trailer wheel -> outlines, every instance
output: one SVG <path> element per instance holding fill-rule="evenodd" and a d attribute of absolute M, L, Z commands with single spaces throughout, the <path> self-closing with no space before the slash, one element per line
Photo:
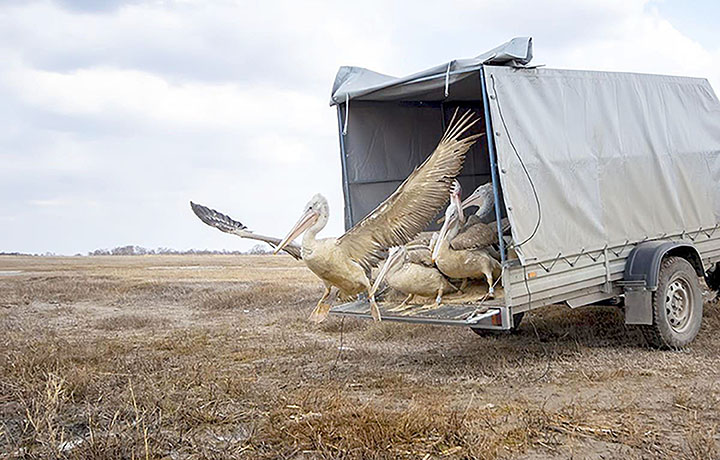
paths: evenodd
<path fill-rule="evenodd" d="M 658 288 L 653 294 L 653 325 L 642 326 L 643 333 L 650 344 L 655 347 L 675 349 L 684 347 L 691 343 L 696 336 L 701 326 L 703 305 L 703 300 L 698 277 L 692 265 L 686 260 L 680 257 L 668 257 L 663 260 L 658 277 Z"/>
<path fill-rule="evenodd" d="M 506 331 L 499 331 L 491 329 L 475 328 L 471 328 L 472 331 L 478 335 L 485 336 L 495 334 L 499 332 L 503 332 L 516 333 L 522 320 L 524 316 L 525 312 L 520 312 L 513 315 L 513 326 L 510 330 Z"/>

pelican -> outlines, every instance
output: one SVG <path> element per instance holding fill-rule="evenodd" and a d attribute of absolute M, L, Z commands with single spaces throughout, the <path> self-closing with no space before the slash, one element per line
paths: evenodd
<path fill-rule="evenodd" d="M 451 190 L 450 201 L 459 212 L 455 214 L 459 220 L 459 228 L 457 234 L 454 238 L 449 238 L 451 248 L 457 250 L 472 247 L 488 247 L 491 253 L 497 260 L 498 256 L 494 248 L 489 247 L 499 242 L 497 233 L 493 225 L 486 224 L 481 221 L 488 216 L 492 206 L 487 204 L 488 190 L 487 184 L 479 187 L 467 198 L 461 202 L 462 189 L 460 183 L 455 179 Z M 466 218 L 462 209 L 472 206 L 479 206 L 479 211 Z M 429 244 L 430 250 L 434 249 L 438 234 L 434 234 Z M 445 222 L 446 218 L 442 217 L 441 222 Z M 494 201 L 492 197 L 488 198 Z"/>
<path fill-rule="evenodd" d="M 479 208 L 467 218 L 469 224 L 480 222 L 490 221 L 494 213 L 494 207 L 495 203 L 494 194 L 492 188 L 492 183 L 488 182 L 476 188 L 470 195 L 460 202 L 456 202 L 462 210 L 475 206 Z M 453 191 L 461 192 L 461 187 L 460 183 L 455 181 Z M 441 224 L 444 222 L 445 218 L 443 217 L 437 221 Z M 461 222 L 465 222 L 464 214 L 461 218 Z"/>
<path fill-rule="evenodd" d="M 468 279 L 486 279 L 489 287 L 488 292 L 490 296 L 494 296 L 494 278 L 501 275 L 501 264 L 487 251 L 490 239 L 486 226 L 479 224 L 473 225 L 459 237 L 461 226 L 461 208 L 454 198 L 446 210 L 445 220 L 433 249 L 432 259 L 442 273 L 449 278 L 464 280 L 460 289 L 462 290 Z M 476 227 L 481 231 L 473 231 Z"/>
<path fill-rule="evenodd" d="M 302 233 L 301 255 L 308 268 L 320 278 L 325 286 L 325 291 L 310 317 L 311 321 L 320 322 L 327 316 L 331 305 L 325 302 L 331 294 L 332 287 L 336 287 L 342 295 L 348 296 L 371 291 L 369 272 L 378 264 L 387 248 L 406 244 L 429 224 L 438 211 L 446 204 L 452 182 L 462 169 L 466 153 L 480 135 L 463 136 L 478 120 L 469 111 L 459 117 L 455 114 L 434 152 L 384 201 L 373 211 L 339 238 L 317 239 L 317 234 L 327 225 L 329 214 L 328 201 L 320 194 L 314 196 L 307 204 L 301 217 L 276 249 L 275 254 Z M 377 322 L 381 320 L 379 308 L 373 298 L 369 297 L 371 305 L 371 315 Z"/>
<path fill-rule="evenodd" d="M 494 228 L 496 225 L 494 221 L 494 213 L 495 199 L 492 187 L 492 183 L 489 182 L 478 187 L 474 190 L 472 194 L 467 197 L 462 201 L 461 206 L 463 210 L 473 206 L 478 206 L 476 212 L 469 216 L 467 220 L 467 224 L 473 224 L 479 222 L 489 222 L 487 225 Z M 507 218 L 502 218 L 500 223 L 504 235 L 509 228 L 509 223 Z"/>
<path fill-rule="evenodd" d="M 407 295 L 403 302 L 399 305 L 399 309 L 412 300 L 415 295 L 426 297 L 435 297 L 436 305 L 441 305 L 444 292 L 457 290 L 435 266 L 431 259 L 431 251 L 427 245 L 411 244 L 392 248 L 370 292 L 370 297 L 373 298 L 385 277 L 390 287 Z"/>
<path fill-rule="evenodd" d="M 226 233 L 232 234 L 244 238 L 251 239 L 265 242 L 275 249 L 281 241 L 280 239 L 254 233 L 241 223 L 220 212 L 191 201 L 190 204 L 193 211 L 200 220 L 206 224 Z M 288 244 L 282 249 L 297 260 L 301 260 L 301 251 L 299 246 L 292 244 Z"/>
<path fill-rule="evenodd" d="M 472 222 L 472 220 L 479 222 L 484 222 L 492 216 L 493 218 L 495 201 L 491 181 L 478 187 L 467 197 L 461 202 L 461 210 L 474 206 L 478 206 L 478 210 L 469 217 L 468 221 Z"/>

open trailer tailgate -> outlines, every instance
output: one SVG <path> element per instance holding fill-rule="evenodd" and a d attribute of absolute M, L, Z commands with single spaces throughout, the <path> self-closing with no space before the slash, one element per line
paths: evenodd
<path fill-rule="evenodd" d="M 482 323 L 490 325 L 494 324 L 501 325 L 501 317 L 502 300 L 485 301 L 482 305 L 476 304 L 449 304 L 438 307 L 434 305 L 414 305 L 400 309 L 395 305 L 379 305 L 381 314 L 383 320 L 447 325 L 472 326 Z M 333 307 L 330 311 L 331 314 L 351 316 L 363 318 L 371 318 L 370 311 L 370 303 L 366 300 L 360 300 Z"/>

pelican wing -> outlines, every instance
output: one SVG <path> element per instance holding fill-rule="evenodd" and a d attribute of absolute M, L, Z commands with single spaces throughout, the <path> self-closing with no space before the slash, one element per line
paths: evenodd
<path fill-rule="evenodd" d="M 430 249 L 427 245 L 416 245 L 411 243 L 406 246 L 406 248 L 409 260 L 412 263 L 429 267 L 434 267 L 435 265 L 432 261 L 432 253 Z"/>
<path fill-rule="evenodd" d="M 251 231 L 243 224 L 222 213 L 191 201 L 191 207 L 196 216 L 204 223 L 226 233 L 233 234 L 242 238 L 252 239 L 265 242 L 272 247 L 277 247 L 281 240 L 277 238 L 256 234 Z M 290 243 L 283 250 L 296 259 L 301 260 L 301 251 L 299 247 Z"/>
<path fill-rule="evenodd" d="M 424 231 L 419 233 L 416 237 L 407 244 L 407 246 L 424 246 L 429 247 L 433 239 L 433 234 L 436 232 L 428 231 Z"/>
<path fill-rule="evenodd" d="M 388 247 L 406 244 L 425 228 L 443 207 L 447 204 L 452 181 L 461 171 L 467 152 L 480 135 L 471 135 L 462 137 L 478 120 L 469 111 L 458 118 L 456 112 L 440 142 L 434 152 L 383 202 L 372 212 L 337 240 L 337 243 L 348 256 L 363 266 L 366 271 L 377 264 L 381 259 L 383 250 Z"/>
<path fill-rule="evenodd" d="M 484 248 L 490 245 L 498 242 L 497 228 L 493 226 L 479 222 L 465 226 L 457 236 L 450 243 L 453 249 L 458 250 L 466 250 L 471 249 Z"/>

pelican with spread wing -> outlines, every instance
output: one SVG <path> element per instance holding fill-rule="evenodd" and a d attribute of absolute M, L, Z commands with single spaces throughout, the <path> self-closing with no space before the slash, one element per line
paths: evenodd
<path fill-rule="evenodd" d="M 247 226 L 218 211 L 196 203 L 191 201 L 190 204 L 192 209 L 195 214 L 202 222 L 223 232 L 235 235 L 244 238 L 256 240 L 264 242 L 275 248 L 280 244 L 281 239 L 255 233 L 249 230 Z M 288 244 L 282 249 L 297 260 L 301 260 L 301 251 L 300 247 L 294 244 Z"/>
<path fill-rule="evenodd" d="M 302 258 L 306 264 L 325 284 L 325 292 L 310 317 L 312 321 L 321 322 L 327 315 L 331 306 L 326 302 L 335 286 L 344 297 L 371 291 L 369 272 L 382 260 L 384 254 L 389 247 L 403 245 L 409 242 L 427 226 L 447 202 L 452 182 L 461 171 L 466 154 L 479 135 L 469 135 L 462 137 L 478 120 L 469 112 L 457 118 L 457 111 L 435 151 L 378 207 L 339 238 L 316 239 L 317 235 L 327 224 L 329 215 L 328 201 L 321 195 L 316 195 L 308 202 L 300 219 L 276 249 L 276 253 L 304 232 L 301 248 Z M 380 310 L 370 295 L 371 313 L 375 320 L 380 320 Z"/>

